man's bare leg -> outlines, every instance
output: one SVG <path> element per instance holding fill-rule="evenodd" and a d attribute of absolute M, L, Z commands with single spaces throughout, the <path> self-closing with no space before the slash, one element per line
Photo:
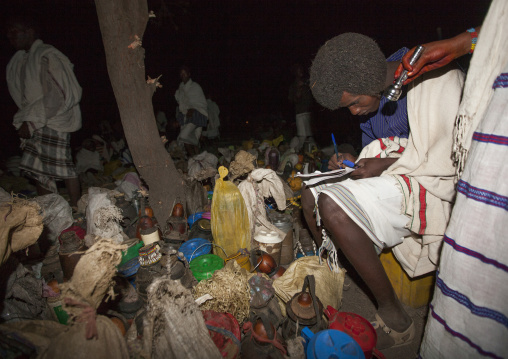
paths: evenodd
<path fill-rule="evenodd" d="M 77 177 L 73 178 L 65 179 L 65 183 L 70 200 L 70 203 L 71 207 L 77 207 L 78 200 L 79 200 L 81 195 L 80 190 L 80 184 L 79 179 L 80 178 Z"/>
<path fill-rule="evenodd" d="M 43 196 L 44 195 L 54 193 L 48 189 L 44 188 L 38 181 L 36 184 L 37 195 L 39 196 Z"/>
<path fill-rule="evenodd" d="M 327 195 L 321 194 L 318 200 L 318 207 L 324 227 L 331 233 L 333 242 L 337 249 L 341 250 L 371 291 L 377 302 L 379 315 L 388 327 L 398 332 L 403 332 L 411 325 L 411 319 L 404 309 L 395 292 L 386 274 L 372 242 L 365 232 Z M 387 336 L 381 336 L 378 343 L 380 348 L 385 348 L 391 346 L 393 340 Z"/>
<path fill-rule="evenodd" d="M 315 211 L 314 213 L 315 205 L 315 200 L 314 196 L 310 190 L 306 185 L 303 185 L 301 195 L 302 210 L 309 229 L 318 247 L 321 246 L 322 238 L 321 227 L 317 225 L 316 220 Z M 322 183 L 330 184 L 340 182 L 346 178 L 336 178 L 321 182 Z"/>
<path fill-rule="evenodd" d="M 194 156 L 198 154 L 199 154 L 199 150 L 197 146 L 191 144 L 185 143 L 184 142 L 184 146 L 186 150 L 187 154 L 189 158 Z"/>

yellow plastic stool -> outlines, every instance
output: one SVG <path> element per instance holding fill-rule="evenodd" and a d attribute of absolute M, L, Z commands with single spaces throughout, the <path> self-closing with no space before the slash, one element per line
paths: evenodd
<path fill-rule="evenodd" d="M 414 308 L 417 308 L 429 304 L 432 297 L 435 281 L 435 272 L 414 278 L 409 277 L 399 263 L 391 251 L 381 252 L 380 258 L 381 262 L 396 293 L 400 301 L 405 304 Z"/>

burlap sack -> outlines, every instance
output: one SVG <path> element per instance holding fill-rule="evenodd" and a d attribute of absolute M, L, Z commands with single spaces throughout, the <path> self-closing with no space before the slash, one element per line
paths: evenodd
<path fill-rule="evenodd" d="M 14 198 L 13 202 L 4 202 L 0 207 L 0 239 L 0 264 L 3 264 L 9 257 L 11 253 L 24 249 L 35 243 L 41 234 L 43 229 L 43 219 L 40 214 L 40 207 L 36 202 Z"/>
<path fill-rule="evenodd" d="M 190 291 L 177 280 L 171 280 L 168 275 L 154 280 L 148 288 L 148 295 L 147 314 L 143 321 L 143 334 L 141 340 L 132 326 L 126 336 L 131 350 L 131 357 L 175 359 L 191 359 L 195 358 L 218 359 L 222 358 L 221 354 L 211 338 L 205 323 L 203 316 Z"/>
<path fill-rule="evenodd" d="M 316 284 L 316 294 L 323 304 L 325 309 L 328 305 L 339 310 L 341 304 L 345 274 L 345 269 L 340 269 L 338 273 L 330 271 L 325 260 L 321 265 L 317 256 L 302 257 L 292 262 L 283 275 L 275 280 L 273 284 L 276 294 L 280 301 L 282 312 L 286 316 L 285 305 L 296 293 L 301 292 L 306 275 L 314 275 Z"/>
<path fill-rule="evenodd" d="M 75 268 L 74 273 L 70 281 L 60 284 L 64 310 L 69 314 L 71 321 L 68 326 L 56 325 L 52 322 L 40 321 L 34 324 L 30 321 L 14 326 L 0 327 L 0 337 L 4 332 L 12 336 L 8 344 L 9 350 L 19 347 L 18 343 L 29 344 L 28 348 L 34 348 L 37 353 L 37 358 L 99 358 L 112 359 L 129 357 L 125 340 L 117 327 L 106 317 L 96 315 L 96 310 L 106 294 L 113 295 L 113 277 L 116 273 L 116 266 L 121 262 L 122 250 L 128 249 L 126 245 L 115 244 L 110 239 L 101 239 L 88 249 L 80 259 Z"/>
<path fill-rule="evenodd" d="M 85 334 L 86 323 L 77 323 L 71 326 L 67 326 L 53 321 L 33 320 L 4 324 L 0 325 L 0 331 L 8 354 L 17 351 L 22 347 L 22 352 L 28 356 L 36 354 L 38 359 L 61 358 L 71 358 L 75 359 L 86 358 L 122 359 L 129 357 L 125 340 L 120 331 L 109 318 L 102 316 L 97 316 L 96 323 L 99 338 L 87 340 Z"/>
<path fill-rule="evenodd" d="M 208 201 L 207 197 L 207 193 L 202 183 L 185 175 L 184 174 L 185 190 L 185 217 L 200 211 L 203 211 Z M 178 201 L 174 202 L 178 204 Z"/>
<path fill-rule="evenodd" d="M 232 181 L 238 177 L 248 173 L 252 171 L 255 167 L 255 163 L 256 157 L 250 153 L 242 150 L 240 150 L 235 156 L 235 160 L 231 162 L 229 170 L 230 172 L 230 178 Z"/>
<path fill-rule="evenodd" d="M 114 284 L 113 277 L 117 271 L 116 266 L 121 262 L 122 251 L 127 249 L 126 245 L 117 244 L 107 239 L 101 239 L 88 249 L 80 259 L 75 268 L 72 278 L 67 282 L 60 284 L 62 298 L 69 298 L 88 305 L 96 310 L 106 294 L 110 296 L 114 296 L 113 289 Z M 71 306 L 64 303 L 64 308 L 72 317 L 81 315 L 82 309 Z"/>
<path fill-rule="evenodd" d="M 8 357 L 14 353 L 22 353 L 28 356 L 42 352 L 48 348 L 52 339 L 66 330 L 66 326 L 55 321 L 41 320 L 25 320 L 0 324 L 0 335 L 2 338 L 3 349 L 5 350 Z M 20 344 L 24 344 L 22 347 Z"/>
<path fill-rule="evenodd" d="M 86 328 L 85 323 L 78 323 L 64 329 L 65 330 L 51 340 L 50 344 L 43 352 L 39 354 L 38 359 L 69 358 L 77 359 L 86 358 L 122 359 L 129 357 L 126 342 L 119 329 L 109 318 L 100 315 L 96 317 L 97 339 L 87 339 L 85 334 Z"/>

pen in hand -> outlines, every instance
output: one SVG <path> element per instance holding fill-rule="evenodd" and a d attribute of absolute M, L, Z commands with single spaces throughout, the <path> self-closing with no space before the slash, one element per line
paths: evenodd
<path fill-rule="evenodd" d="M 344 160 L 342 155 L 339 155 L 337 146 L 333 132 L 331 135 L 337 160 L 338 163 L 339 161 L 339 160 L 345 165 L 352 168 L 358 168 L 358 166 L 354 163 L 348 160 L 345 159 Z"/>
<path fill-rule="evenodd" d="M 343 163 L 343 157 L 341 153 L 339 156 L 338 149 L 333 132 L 332 134 L 332 141 L 334 146 L 334 150 L 336 155 L 337 165 L 338 163 L 339 168 L 341 168 L 341 163 L 340 165 L 339 161 Z"/>
<path fill-rule="evenodd" d="M 336 155 L 337 161 L 339 161 L 339 157 L 337 145 L 335 139 L 333 132 L 331 135 L 334 148 L 335 153 Z"/>
<path fill-rule="evenodd" d="M 356 169 L 360 167 L 359 166 L 352 162 L 348 160 L 343 160 L 342 163 L 349 167 Z"/>

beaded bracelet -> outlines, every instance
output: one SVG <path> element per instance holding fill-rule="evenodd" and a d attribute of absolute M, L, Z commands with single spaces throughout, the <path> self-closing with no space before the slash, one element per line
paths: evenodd
<path fill-rule="evenodd" d="M 158 262 L 161 260 L 162 256 L 159 250 L 159 246 L 157 244 L 153 243 L 143 247 L 139 249 L 139 256 L 138 258 L 140 265 L 144 267 L 149 266 Z"/>
<path fill-rule="evenodd" d="M 471 35 L 472 42 L 471 47 L 469 53 L 470 54 L 472 54 L 473 53 L 477 43 L 478 33 L 477 33 L 475 28 L 472 28 L 467 30 Z"/>

